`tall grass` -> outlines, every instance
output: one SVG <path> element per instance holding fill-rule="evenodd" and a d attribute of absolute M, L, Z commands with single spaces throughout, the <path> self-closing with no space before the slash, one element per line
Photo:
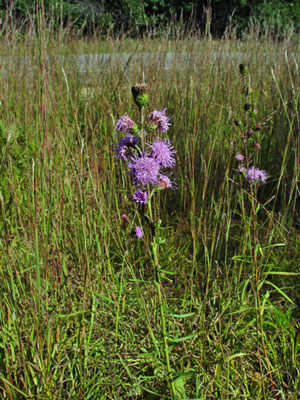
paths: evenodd
<path fill-rule="evenodd" d="M 11 54 L 1 63 L 1 165 L 1 212 L 0 391 L 3 399 L 171 399 L 161 344 L 160 302 L 164 301 L 170 363 L 179 399 L 296 399 L 299 395 L 299 249 L 299 130 L 299 54 L 292 40 L 275 43 L 268 39 L 251 36 L 242 41 L 226 39 L 217 41 L 195 37 L 132 40 L 127 38 L 52 41 L 47 33 L 29 34 L 20 41 L 15 34 L 0 46 L 1 55 Z M 130 236 L 120 217 L 129 211 L 133 189 L 126 168 L 116 160 L 113 150 L 118 138 L 114 125 L 116 118 L 126 113 L 137 120 L 138 114 L 130 95 L 131 85 L 144 79 L 149 84 L 150 110 L 165 107 L 173 118 L 169 135 L 177 151 L 177 191 L 162 192 L 155 205 L 162 220 L 160 258 L 161 267 L 167 272 L 162 283 L 162 299 L 158 298 L 148 244 Z M 258 111 L 257 122 L 263 122 L 260 134 L 262 150 L 255 155 L 260 168 L 269 172 L 267 184 L 259 186 L 256 194 L 237 173 L 236 153 L 243 151 L 244 139 L 233 120 L 243 117 L 243 81 L 238 67 L 241 62 L 250 68 L 253 103 Z M 79 73 L 72 58 L 65 58 L 62 66 L 59 54 L 156 52 L 148 65 L 130 58 L 126 65 L 111 62 L 109 68 Z M 156 60 L 168 52 L 174 52 L 174 61 L 168 71 Z M 186 61 L 181 56 L 182 52 L 194 54 Z"/>

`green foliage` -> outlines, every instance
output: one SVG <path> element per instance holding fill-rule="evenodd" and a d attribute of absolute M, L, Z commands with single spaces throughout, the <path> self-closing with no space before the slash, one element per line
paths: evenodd
<path fill-rule="evenodd" d="M 233 0 L 226 2 L 219 0 L 214 0 L 197 3 L 193 0 L 180 1 L 176 0 L 113 0 L 109 1 L 87 0 L 45 0 L 37 2 L 29 0 L 15 0 L 10 6 L 0 5 L 0 11 L 3 21 L 7 15 L 13 15 L 13 23 L 23 26 L 24 22 L 31 23 L 34 18 L 37 9 L 43 9 L 46 20 L 51 21 L 56 30 L 63 22 L 64 26 L 70 25 L 79 32 L 91 33 L 98 29 L 104 32 L 112 31 L 118 33 L 129 30 L 132 34 L 142 33 L 146 30 L 152 30 L 158 27 L 169 25 L 170 21 L 176 22 L 180 21 L 186 24 L 192 20 L 196 27 L 203 29 L 210 18 L 211 33 L 216 36 L 222 36 L 227 29 L 233 25 L 240 34 L 249 28 L 249 22 L 253 21 L 260 24 L 262 31 L 266 30 L 268 26 L 272 27 L 273 31 L 281 34 L 293 25 L 296 30 L 300 27 L 300 5 L 298 1 L 272 0 L 256 0 L 250 2 L 246 0 Z M 212 10 L 207 14 L 208 9 Z"/>
<path fill-rule="evenodd" d="M 283 32 L 293 27 L 296 28 L 300 28 L 300 3 L 297 1 L 288 1 L 276 0 L 268 1 L 264 0 L 261 4 L 256 4 L 253 8 L 253 15 L 256 20 L 263 26 L 264 26 L 266 30 L 269 26 L 274 28 L 278 33 Z"/>
<path fill-rule="evenodd" d="M 300 300 L 299 261 L 300 242 L 299 235 L 299 92 L 300 82 L 296 46 L 290 41 L 275 42 L 249 37 L 242 41 L 201 39 L 197 37 L 132 40 L 127 37 L 98 39 L 64 37 L 53 41 L 45 34 L 38 42 L 32 32 L 19 41 L 14 36 L 0 43 L 0 54 L 7 54 L 8 47 L 12 56 L 0 65 L 2 83 L 0 116 L 1 184 L 5 201 L 1 200 L 0 261 L 0 399 L 96 400 L 171 399 L 166 380 L 171 382 L 179 399 L 247 399 L 296 398 L 299 387 L 299 304 Z M 115 158 L 114 148 L 120 136 L 115 129 L 115 119 L 126 113 L 136 122 L 141 115 L 132 98 L 130 88 L 144 79 L 149 87 L 149 104 L 144 110 L 145 119 L 153 109 L 167 107 L 167 115 L 173 116 L 169 133 L 178 160 L 174 174 L 179 189 L 156 193 L 153 210 L 158 232 L 161 286 L 157 287 L 150 250 L 154 243 L 131 236 L 133 226 L 121 217 L 131 209 L 132 187 L 127 168 Z M 233 123 L 237 117 L 245 127 L 250 122 L 262 124 L 255 136 L 261 142 L 262 151 L 251 150 L 255 163 L 269 174 L 266 185 L 258 185 L 254 191 L 237 171 L 236 152 L 246 152 L 244 132 Z M 112 54 L 105 67 L 90 64 L 79 73 L 75 58 L 65 55 L 100 53 Z M 127 53 L 138 47 L 139 51 L 129 61 L 118 58 L 116 53 Z M 245 100 L 258 110 L 251 120 L 245 113 Z M 173 58 L 165 71 L 162 55 L 169 52 Z M 33 55 L 25 69 L 20 62 L 24 54 Z M 168 371 L 163 353 L 167 348 L 170 366 Z M 146 63 L 140 53 L 154 53 Z"/>
<path fill-rule="evenodd" d="M 6 129 L 3 122 L 0 120 L 0 194 L 3 218 L 0 219 L 0 227 L 3 228 L 5 224 L 9 223 L 10 218 L 12 218 L 12 211 L 14 207 L 13 203 L 18 196 L 21 195 L 26 185 L 26 180 L 24 174 L 27 167 L 27 163 L 30 162 L 32 152 L 30 144 L 25 142 L 24 132 L 15 125 L 13 124 Z"/>

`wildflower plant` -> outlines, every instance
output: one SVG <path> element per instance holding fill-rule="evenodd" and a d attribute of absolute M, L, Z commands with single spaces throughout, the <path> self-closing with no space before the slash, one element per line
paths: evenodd
<path fill-rule="evenodd" d="M 253 100 L 253 91 L 251 85 L 250 75 L 248 66 L 244 64 L 240 64 L 239 69 L 243 82 L 244 114 L 243 119 L 235 118 L 234 121 L 234 126 L 239 130 L 238 139 L 240 144 L 242 144 L 239 149 L 240 151 L 235 155 L 235 159 L 238 164 L 237 171 L 242 174 L 247 182 L 251 184 L 255 184 L 255 190 L 257 193 L 257 185 L 267 183 L 267 179 L 269 176 L 267 172 L 258 168 L 262 147 L 261 143 L 263 138 L 262 133 L 263 129 L 272 118 L 275 112 L 271 113 L 264 118 L 259 120 L 259 113 L 258 109 L 254 107 Z"/>
<path fill-rule="evenodd" d="M 159 255 L 159 248 L 163 241 L 159 235 L 162 222 L 153 212 L 152 201 L 156 193 L 165 189 L 176 189 L 176 184 L 172 177 L 172 170 L 176 164 L 176 151 L 167 136 L 167 132 L 171 125 L 171 117 L 167 116 L 167 109 L 155 110 L 150 113 L 147 119 L 144 118 L 144 109 L 148 102 L 148 87 L 144 83 L 133 86 L 132 91 L 133 99 L 139 108 L 140 120 L 137 125 L 128 115 L 121 116 L 116 122 L 116 130 L 127 135 L 120 138 L 115 150 L 118 159 L 127 163 L 128 172 L 134 191 L 132 198 L 132 217 L 122 216 L 123 221 L 126 221 L 137 240 L 150 240 L 150 254 L 154 270 L 154 279 L 159 305 L 162 336 L 162 354 L 164 354 L 164 362 L 166 370 L 167 381 L 173 398 L 176 398 L 176 383 L 172 376 L 167 335 L 166 306 L 162 293 L 162 281 L 164 277 L 164 271 L 160 268 Z"/>
<path fill-rule="evenodd" d="M 251 253 L 250 257 L 252 266 L 252 286 L 255 298 L 255 304 L 257 315 L 257 327 L 263 350 L 267 362 L 269 378 L 273 384 L 271 363 L 269 361 L 264 338 L 265 334 L 264 332 L 260 289 L 262 285 L 262 270 L 264 266 L 264 261 L 258 226 L 257 214 L 264 206 L 259 203 L 258 196 L 258 190 L 261 185 L 268 183 L 269 176 L 267 172 L 259 168 L 260 156 L 262 150 L 262 132 L 263 128 L 272 117 L 274 112 L 268 115 L 264 119 L 258 120 L 259 116 L 259 111 L 255 108 L 253 104 L 251 83 L 249 69 L 245 64 L 241 64 L 239 68 L 243 81 L 244 115 L 242 119 L 235 119 L 234 124 L 239 131 L 238 138 L 240 144 L 237 152 L 235 156 L 235 164 L 237 164 L 237 174 L 241 177 L 238 197 L 240 201 L 243 217 L 245 224 L 245 230 L 249 229 L 249 238 L 248 247 Z M 261 366 L 260 355 L 259 362 Z"/>

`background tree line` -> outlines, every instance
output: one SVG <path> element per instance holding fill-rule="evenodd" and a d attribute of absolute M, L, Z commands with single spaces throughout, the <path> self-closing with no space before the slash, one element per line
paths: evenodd
<path fill-rule="evenodd" d="M 271 28 L 275 34 L 281 34 L 291 28 L 299 33 L 300 27 L 300 0 L 229 0 L 225 2 L 221 0 L 105 0 L 1 0 L 0 5 L 0 22 L 1 26 L 13 25 L 19 28 L 24 29 L 35 20 L 38 10 L 42 11 L 47 20 L 53 24 L 54 29 L 68 26 L 84 34 L 90 34 L 96 31 L 119 33 L 124 31 L 135 35 L 169 25 L 171 23 L 180 23 L 191 28 L 204 30 L 209 28 L 209 33 L 216 37 L 222 36 L 230 28 L 235 27 L 237 34 L 240 35 L 248 29 L 251 24 L 258 24 L 263 31 L 265 27 Z"/>

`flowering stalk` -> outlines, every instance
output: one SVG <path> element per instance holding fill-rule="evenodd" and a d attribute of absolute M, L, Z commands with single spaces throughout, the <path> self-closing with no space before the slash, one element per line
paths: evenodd
<path fill-rule="evenodd" d="M 176 396 L 176 390 L 174 382 L 172 378 L 172 371 L 170 363 L 168 342 L 166 318 L 164 310 L 164 304 L 161 287 L 161 277 L 159 261 L 159 248 L 160 242 L 157 233 L 159 227 L 158 224 L 153 222 L 153 219 L 151 207 L 151 203 L 149 203 L 149 212 L 151 217 L 151 221 L 153 225 L 153 230 L 151 246 L 152 254 L 154 263 L 155 275 L 155 285 L 158 297 L 159 307 L 160 310 L 161 326 L 163 341 L 163 347 L 164 353 L 167 372 L 167 379 L 171 390 L 172 396 L 175 400 Z"/>
<path fill-rule="evenodd" d="M 169 122 L 171 118 L 166 116 L 166 109 L 160 110 L 155 110 L 149 115 L 148 126 L 144 119 L 144 108 L 148 101 L 148 88 L 144 83 L 133 87 L 132 92 L 135 103 L 138 105 L 140 114 L 139 128 L 127 114 L 116 121 L 116 130 L 127 133 L 127 136 L 123 137 L 116 148 L 117 158 L 126 161 L 135 191 L 132 198 L 137 207 L 142 207 L 143 213 L 146 206 L 148 211 L 148 216 L 146 216 L 148 221 L 150 238 L 150 249 L 154 270 L 154 280 L 159 304 L 160 320 L 163 341 L 162 345 L 167 375 L 167 380 L 173 399 L 176 397 L 176 390 L 174 381 L 172 378 L 172 371 L 170 362 L 167 329 L 167 321 L 162 290 L 162 280 L 163 276 L 160 268 L 159 259 L 159 250 L 161 242 L 159 235 L 159 231 L 161 223 L 154 215 L 152 207 L 152 198 L 157 191 L 163 190 L 168 188 L 175 189 L 176 187 L 175 182 L 170 179 L 170 170 L 175 166 L 176 162 L 175 156 L 176 152 L 168 139 L 157 136 L 150 141 L 145 142 L 145 136 L 154 132 L 166 133 L 170 126 Z M 144 235 L 144 231 L 143 226 L 139 225 L 134 228 L 133 232 L 139 240 L 146 240 L 148 235 Z M 135 209 L 136 216 L 138 209 Z"/>
<path fill-rule="evenodd" d="M 144 117 L 143 108 L 140 108 L 140 116 L 141 132 L 141 147 L 143 153 L 145 150 L 145 142 L 144 125 Z"/>
<path fill-rule="evenodd" d="M 244 148 L 245 156 L 241 154 L 237 154 L 235 158 L 239 164 L 238 171 L 244 175 L 250 186 L 248 196 L 250 204 L 250 218 L 252 222 L 251 234 L 252 240 L 252 265 L 253 285 L 255 300 L 257 308 L 257 324 L 261 333 L 261 342 L 264 354 L 267 361 L 269 377 L 274 385 L 271 371 L 272 367 L 268 358 L 264 335 L 262 310 L 260 296 L 260 280 L 263 261 L 258 259 L 259 241 L 259 233 L 257 227 L 257 214 L 258 210 L 257 206 L 257 202 L 258 185 L 266 183 L 268 177 L 266 171 L 261 170 L 253 165 L 250 167 L 251 162 L 257 165 L 259 157 L 258 155 L 261 150 L 260 137 L 260 131 L 262 126 L 271 119 L 272 114 L 266 117 L 264 121 L 257 123 L 256 119 L 258 112 L 251 103 L 251 98 L 252 92 L 250 80 L 250 74 L 246 65 L 242 64 L 239 67 L 243 80 L 243 92 L 245 100 L 244 109 L 244 122 L 237 120 L 240 123 L 235 123 L 243 133 Z M 262 376 L 263 376 L 262 363 L 259 355 L 259 362 Z M 243 206 L 244 218 L 247 218 L 247 212 L 245 212 Z M 261 382 L 264 390 L 264 381 Z M 245 82 L 248 77 L 248 83 Z"/>
<path fill-rule="evenodd" d="M 131 89 L 134 101 L 137 105 L 140 111 L 140 115 L 141 135 L 141 146 L 143 153 L 144 151 L 145 144 L 144 142 L 144 138 L 145 134 L 144 129 L 144 114 L 143 112 L 144 108 L 148 103 L 148 86 L 144 83 L 140 84 L 133 85 L 132 89 Z"/>

